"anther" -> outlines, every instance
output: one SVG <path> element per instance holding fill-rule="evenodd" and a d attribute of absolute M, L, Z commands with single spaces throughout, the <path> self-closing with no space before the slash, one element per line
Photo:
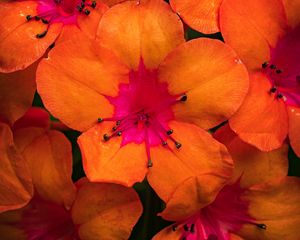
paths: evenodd
<path fill-rule="evenodd" d="M 45 31 L 41 33 L 36 35 L 36 38 L 41 38 L 45 37 L 48 31 L 46 29 Z"/>
<path fill-rule="evenodd" d="M 38 16 L 36 16 L 34 17 L 36 21 L 40 21 L 38 20 L 42 19 Z"/>
<path fill-rule="evenodd" d="M 271 64 L 270 67 L 272 69 L 276 69 L 276 66 L 273 64 Z"/>
<path fill-rule="evenodd" d="M 149 168 L 154 166 L 153 165 L 153 164 L 151 159 L 148 159 L 147 167 Z"/>
<path fill-rule="evenodd" d="M 99 123 L 103 122 L 103 118 L 98 118 L 97 122 L 98 120 L 98 124 Z"/>
<path fill-rule="evenodd" d="M 117 127 L 115 125 L 112 129 L 112 131 L 116 131 Z"/>
<path fill-rule="evenodd" d="M 182 144 L 178 142 L 175 142 L 175 145 L 177 149 L 181 148 Z"/>
<path fill-rule="evenodd" d="M 81 12 L 82 12 L 83 8 L 82 7 L 78 5 L 77 8 L 78 11 Z"/>
<path fill-rule="evenodd" d="M 257 227 L 261 229 L 266 230 L 267 228 L 268 227 L 264 224 L 256 224 Z"/>
<path fill-rule="evenodd" d="M 97 4 L 96 1 L 92 1 L 91 7 L 94 8 L 95 8 Z"/>
<path fill-rule="evenodd" d="M 274 72 L 276 72 L 276 74 L 281 74 L 282 72 L 282 70 L 278 69 Z"/>
<path fill-rule="evenodd" d="M 270 64 L 268 62 L 264 62 L 262 65 L 262 69 L 263 67 L 264 69 L 268 67 L 267 66 Z"/>
<path fill-rule="evenodd" d="M 108 141 L 110 138 L 108 134 L 104 134 L 103 136 L 103 140 L 106 141 Z"/>
<path fill-rule="evenodd" d="M 195 231 L 195 224 L 191 224 L 190 231 L 192 233 L 196 232 Z"/>
<path fill-rule="evenodd" d="M 55 46 L 55 42 L 53 42 L 49 47 L 49 49 L 53 49 Z"/>
<path fill-rule="evenodd" d="M 278 99 L 283 98 L 283 96 L 280 92 L 277 96 L 277 98 L 280 98 Z"/>
<path fill-rule="evenodd" d="M 183 94 L 180 99 L 180 101 L 185 102 L 187 99 L 187 95 L 185 94 Z"/>
<path fill-rule="evenodd" d="M 85 15 L 89 15 L 90 14 L 90 10 L 86 9 L 84 11 Z"/>
<path fill-rule="evenodd" d="M 49 24 L 49 21 L 43 18 L 41 19 L 42 21 L 42 23 L 47 24 Z"/>
<path fill-rule="evenodd" d="M 27 15 L 26 18 L 27 21 L 29 21 L 33 18 L 32 17 L 31 15 Z"/>
<path fill-rule="evenodd" d="M 167 145 L 167 142 L 166 141 L 162 141 L 162 145 L 165 146 Z"/>
<path fill-rule="evenodd" d="M 122 134 L 121 130 L 120 132 L 119 130 L 117 133 L 118 136 L 121 136 Z"/>
<path fill-rule="evenodd" d="M 116 124 L 118 127 L 121 123 L 121 121 L 119 119 L 117 122 L 116 120 Z"/>
<path fill-rule="evenodd" d="M 185 224 L 183 227 L 184 231 L 189 231 L 189 229 L 187 225 Z"/>
<path fill-rule="evenodd" d="M 171 135 L 173 132 L 173 130 L 171 129 L 166 132 L 168 134 L 166 135 Z"/>
<path fill-rule="evenodd" d="M 272 87 L 270 90 L 271 93 L 275 93 L 277 90 L 277 88 L 276 87 Z"/>
<path fill-rule="evenodd" d="M 173 231 L 176 231 L 177 229 L 177 225 L 173 225 L 172 228 Z"/>

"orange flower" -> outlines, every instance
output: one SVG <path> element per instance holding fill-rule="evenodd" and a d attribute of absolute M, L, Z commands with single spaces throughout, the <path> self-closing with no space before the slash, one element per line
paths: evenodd
<path fill-rule="evenodd" d="M 113 184 L 108 184 L 90 183 L 85 179 L 78 181 L 75 187 L 71 179 L 72 169 L 72 160 L 71 145 L 63 134 L 54 130 L 49 130 L 49 115 L 41 110 L 33 109 L 23 119 L 19 121 L 14 130 L 15 141 L 26 161 L 29 165 L 35 191 L 34 196 L 27 206 L 21 209 L 5 213 L 0 215 L 0 233 L 2 238 L 7 239 L 99 239 L 127 239 L 133 227 L 142 213 L 142 207 L 138 197 L 134 190 L 121 186 Z"/>
<path fill-rule="evenodd" d="M 224 0 L 220 12 L 220 21 L 222 33 L 226 42 L 233 47 L 251 72 L 250 76 L 251 80 L 249 93 L 240 109 L 237 113 L 229 122 L 232 129 L 245 141 L 255 146 L 264 151 L 268 151 L 280 147 L 288 134 L 291 144 L 296 153 L 300 156 L 300 145 L 299 141 L 300 133 L 300 84 L 299 80 L 300 76 L 300 56 L 299 52 L 300 46 L 300 19 L 299 14 L 300 6 L 299 1 L 284 1 L 285 7 L 280 0 L 271 1 L 267 0 L 256 0 L 247 2 L 238 0 Z"/>
<path fill-rule="evenodd" d="M 187 24 L 192 28 L 203 33 L 207 34 L 212 33 L 219 32 L 219 10 L 222 0 L 201 0 L 197 1 L 193 0 L 170 0 L 170 4 L 175 12 L 177 12 L 179 16 L 183 19 L 183 21 Z"/>
<path fill-rule="evenodd" d="M 161 214 L 163 218 L 177 222 L 173 225 L 163 230 L 154 237 L 155 240 L 163 239 L 164 240 L 201 240 L 212 239 L 226 240 L 239 238 L 230 238 L 232 233 L 240 235 L 244 239 L 297 239 L 298 235 L 298 227 L 300 220 L 299 214 L 300 210 L 298 202 L 300 198 L 300 180 L 293 177 L 286 177 L 288 168 L 288 163 L 287 154 L 288 146 L 286 145 L 279 149 L 268 153 L 262 152 L 251 146 L 241 141 L 230 129 L 228 124 L 217 131 L 215 137 L 226 145 L 234 160 L 236 166 L 233 177 L 229 183 L 218 193 L 217 197 L 208 204 L 203 205 L 201 192 L 195 192 L 193 201 L 187 202 L 185 198 L 179 197 L 180 191 L 175 192 L 171 198 L 166 200 L 166 208 Z M 191 186 L 189 189 L 181 190 L 182 194 L 190 194 L 195 186 Z M 187 209 L 195 209 L 187 214 L 182 214 Z M 284 223 L 285 229 L 281 229 Z"/>
<path fill-rule="evenodd" d="M 217 189 L 221 187 L 232 172 L 232 163 L 226 148 L 211 137 L 204 129 L 209 129 L 227 119 L 237 110 L 246 94 L 248 86 L 248 77 L 245 68 L 231 49 L 218 40 L 200 39 L 184 43 L 182 26 L 178 17 L 171 10 L 168 4 L 160 0 L 139 1 L 128 1 L 114 6 L 105 13 L 99 26 L 97 42 L 87 42 L 82 35 L 76 42 L 66 41 L 56 46 L 57 51 L 49 54 L 49 58 L 42 61 L 37 73 L 38 90 L 47 108 L 66 125 L 83 132 L 78 141 L 82 152 L 84 169 L 89 180 L 95 181 L 119 183 L 128 186 L 143 180 L 146 174 L 150 183 L 160 196 L 170 196 L 180 183 L 190 184 L 189 178 L 199 183 L 199 188 L 207 193 L 207 199 L 214 198 Z M 204 180 L 211 181 L 212 185 L 207 184 Z"/>
<path fill-rule="evenodd" d="M 0 72 L 6 73 L 24 69 L 36 61 L 44 55 L 48 49 L 51 49 L 56 41 L 62 41 L 66 38 L 71 38 L 74 42 L 77 38 L 73 38 L 75 31 L 89 36 L 94 37 L 101 17 L 107 6 L 100 2 L 93 1 L 69 0 L 49 0 L 23 1 L 19 0 L 17 1 L 2 1 L 0 4 L 0 14 L 2 17 L 0 24 Z"/>

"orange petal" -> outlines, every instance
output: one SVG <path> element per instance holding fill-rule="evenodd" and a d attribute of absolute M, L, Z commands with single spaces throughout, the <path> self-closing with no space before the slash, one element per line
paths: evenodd
<path fill-rule="evenodd" d="M 109 182 L 121 184 L 127 186 L 131 186 L 135 183 L 143 180 L 147 171 L 147 156 L 144 144 L 129 143 L 121 147 L 121 137 L 114 137 L 106 142 L 103 139 L 103 135 L 109 131 L 113 127 L 112 123 L 103 122 L 103 123 L 97 125 L 81 135 L 78 140 L 79 145 L 82 153 L 83 165 L 85 172 L 90 181 L 97 182 Z"/>
<path fill-rule="evenodd" d="M 123 82 L 128 82 L 128 69 L 122 64 L 108 51 L 91 42 L 80 33 L 74 42 L 72 37 L 60 43 L 55 46 L 55 51 L 51 51 L 48 59 L 41 61 L 37 73 L 37 87 L 45 105 L 54 116 L 58 118 L 69 127 L 82 131 L 86 130 L 95 124 L 99 117 L 108 116 L 112 116 L 113 108 L 104 96 L 105 95 L 113 96 L 117 94 L 119 84 Z"/>
<path fill-rule="evenodd" d="M 219 10 L 222 0 L 204 0 L 200 1 L 188 0 L 183 1 L 181 0 L 170 0 L 170 3 L 174 11 L 178 13 L 178 14 L 184 21 L 186 23 L 192 28 L 196 30 L 207 34 L 217 32 L 219 32 L 219 13 L 218 15 Z"/>
<path fill-rule="evenodd" d="M 290 143 L 295 153 L 299 156 L 300 156 L 300 109 L 298 108 L 292 107 L 288 107 L 289 123 L 289 135 Z"/>
<path fill-rule="evenodd" d="M 148 70 L 156 68 L 159 64 L 172 49 L 184 41 L 183 27 L 177 15 L 172 12 L 168 4 L 160 0 L 141 0 L 139 1 L 127 1 L 111 8 L 103 17 L 99 26 L 98 33 L 98 37 L 101 43 L 102 44 L 115 52 L 117 56 L 133 70 L 137 70 L 141 59 L 142 58 Z"/>
<path fill-rule="evenodd" d="M 0 118 L 11 125 L 27 111 L 31 106 L 36 88 L 35 78 L 37 63 L 36 63 L 24 70 L 11 73 L 0 73 Z"/>
<path fill-rule="evenodd" d="M 57 131 L 45 131 L 45 129 L 29 127 L 30 128 L 19 129 L 14 132 L 16 145 L 18 146 L 29 165 L 33 180 L 34 186 L 38 193 L 43 199 L 63 205 L 67 208 L 71 206 L 75 196 L 75 188 L 72 182 L 71 176 L 72 172 L 72 156 L 71 145 L 63 134 Z"/>
<path fill-rule="evenodd" d="M 172 227 L 167 227 L 165 228 L 155 235 L 152 239 L 153 240 L 176 240 L 180 239 L 180 238 L 182 234 L 180 231 L 174 231 L 173 232 Z"/>
<path fill-rule="evenodd" d="M 226 43 L 233 47 L 249 69 L 255 69 L 260 68 L 262 63 L 270 59 L 270 48 L 275 46 L 278 39 L 284 34 L 286 26 L 286 19 L 282 3 L 280 0 L 253 0 L 249 1 L 239 0 L 224 0 L 220 9 L 220 25 L 221 31 Z"/>
<path fill-rule="evenodd" d="M 246 195 L 246 199 L 250 202 L 250 214 L 259 222 L 263 223 L 268 227 L 265 231 L 253 225 L 245 225 L 240 234 L 246 239 L 253 239 L 257 240 L 270 239 L 275 239 L 294 240 L 299 238 L 300 210 L 300 179 L 296 177 L 288 177 L 278 185 L 268 185 L 255 187 Z"/>
<path fill-rule="evenodd" d="M 125 1 L 127 0 L 101 0 L 102 2 L 111 7 L 112 6 Z"/>
<path fill-rule="evenodd" d="M 169 126 L 174 130 L 173 137 L 182 144 L 182 148 L 178 149 L 170 143 L 169 148 L 161 146 L 151 148 L 151 155 L 153 162 L 153 167 L 149 169 L 148 181 L 162 200 L 166 202 L 173 201 L 169 204 L 173 207 L 177 204 L 181 205 L 180 210 L 173 213 L 177 216 L 163 216 L 169 219 L 181 218 L 191 213 L 195 205 L 199 208 L 198 201 L 203 205 L 210 203 L 214 198 L 218 190 L 220 190 L 231 176 L 232 172 L 232 161 L 225 147 L 221 144 L 213 139 L 211 135 L 194 125 L 177 122 L 171 122 Z M 204 194 L 195 195 L 197 191 Z M 183 195 L 187 190 L 190 194 Z M 208 181 L 213 184 L 207 184 Z M 198 179 L 206 179 L 203 181 Z"/>
<path fill-rule="evenodd" d="M 32 107 L 25 113 L 26 114 L 16 121 L 13 127 L 14 130 L 22 128 L 31 127 L 37 127 L 47 129 L 50 127 L 50 117 L 47 111 L 41 108 L 36 107 Z"/>
<path fill-rule="evenodd" d="M 236 182 L 240 178 L 240 183 L 242 187 L 247 187 L 252 186 L 259 183 L 271 181 L 279 180 L 287 176 L 288 170 L 288 145 L 284 144 L 281 148 L 277 149 L 270 152 L 261 152 L 256 148 L 244 142 L 230 129 L 228 124 L 217 130 L 214 135 L 215 138 L 226 146 L 234 161 L 234 176 L 231 182 Z"/>
<path fill-rule="evenodd" d="M 283 2 L 287 16 L 289 25 L 293 27 L 296 27 L 300 22 L 300 13 L 299 15 L 300 9 L 300 1 L 298 0 L 283 0 Z"/>
<path fill-rule="evenodd" d="M 270 151 L 280 147 L 287 135 L 288 131 L 288 118 L 285 104 L 283 99 L 277 99 L 276 96 L 270 93 L 271 84 L 265 75 L 261 73 L 255 73 L 250 76 L 250 90 L 243 104 L 238 111 L 229 121 L 230 126 L 238 135 L 242 140 L 258 148 L 263 151 Z"/>
<path fill-rule="evenodd" d="M 188 100 L 182 104 L 176 104 L 173 109 L 177 119 L 188 122 L 192 122 L 205 129 L 211 128 L 226 120 L 237 111 L 248 91 L 248 75 L 246 69 L 232 49 L 218 40 L 204 39 L 196 39 L 183 44 L 170 53 L 159 68 L 159 80 L 168 83 L 169 92 L 174 95 L 186 93 Z"/>
<path fill-rule="evenodd" d="M 11 72 L 23 69 L 27 67 L 44 55 L 49 46 L 55 41 L 61 30 L 61 24 L 51 24 L 48 32 L 46 36 L 42 38 L 37 38 L 36 34 L 44 32 L 46 27 L 41 21 L 26 21 L 26 16 L 29 15 L 35 16 L 36 14 L 37 2 L 31 1 L 24 1 L 14 2 L 10 1 L 0 3 L 0 14 L 2 18 L 0 25 L 0 72 Z"/>
<path fill-rule="evenodd" d="M 33 194 L 33 188 L 30 173 L 28 167 L 26 163 L 14 145 L 12 133 L 10 129 L 6 124 L 0 123 L 0 170 L 1 168 L 0 175 L 1 180 L 0 189 L 1 194 L 0 197 L 0 212 L 20 208 L 28 203 L 31 198 Z"/>
<path fill-rule="evenodd" d="M 96 239 L 113 240 L 128 239 L 133 227 L 142 213 L 142 207 L 137 194 L 133 189 L 114 184 L 86 183 L 80 188 L 72 209 L 72 217 L 75 224 L 79 224 L 79 235 L 81 239 L 88 240 Z"/>

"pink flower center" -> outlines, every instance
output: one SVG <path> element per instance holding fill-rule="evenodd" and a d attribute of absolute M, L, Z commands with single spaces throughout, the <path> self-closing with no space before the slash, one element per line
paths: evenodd
<path fill-rule="evenodd" d="M 132 142 L 140 144 L 145 143 L 148 160 L 148 166 L 151 167 L 152 163 L 150 155 L 150 147 L 161 144 L 166 147 L 168 147 L 168 140 L 177 147 L 175 148 L 180 148 L 181 144 L 172 137 L 173 130 L 168 127 L 168 122 L 174 118 L 172 109 L 172 105 L 177 104 L 182 104 L 187 100 L 187 96 L 183 94 L 176 96 L 170 95 L 167 88 L 167 84 L 158 82 L 157 77 L 157 71 L 151 71 L 146 69 L 142 60 L 141 62 L 138 71 L 131 72 L 129 76 L 129 84 L 121 84 L 119 87 L 119 95 L 116 97 L 111 97 L 107 96 L 107 98 L 115 108 L 114 116 L 110 118 L 99 118 L 97 122 L 107 121 L 111 121 L 115 122 L 115 126 L 102 136 L 104 141 L 108 141 L 112 138 L 122 136 L 122 140 L 121 147 Z"/>
<path fill-rule="evenodd" d="M 46 25 L 45 31 L 41 32 L 36 35 L 37 38 L 41 38 L 45 37 L 48 31 L 51 24 L 54 23 L 63 23 L 64 25 L 71 24 L 77 24 L 77 18 L 78 14 L 83 14 L 87 16 L 90 14 L 91 10 L 96 7 L 96 1 L 92 0 L 38 0 L 37 15 L 35 16 L 27 15 L 26 18 L 27 22 L 34 21 L 40 21 Z"/>
<path fill-rule="evenodd" d="M 244 190 L 240 189 L 239 182 L 235 184 L 227 186 L 222 189 L 213 203 L 202 209 L 198 213 L 186 220 L 173 225 L 173 231 L 182 230 L 181 240 L 229 240 L 229 232 L 236 232 L 241 228 L 243 224 L 251 224 L 256 226 L 262 230 L 266 230 L 266 224 L 257 223 L 248 215 L 248 203 L 241 200 L 240 197 Z"/>
<path fill-rule="evenodd" d="M 270 94 L 274 94 L 277 99 L 283 99 L 287 105 L 298 107 L 300 107 L 300 25 L 289 32 L 283 38 L 279 40 L 275 48 L 271 50 L 271 57 L 270 62 L 266 62 L 262 64 L 263 71 L 266 73 L 273 87 L 270 90 Z"/>
<path fill-rule="evenodd" d="M 22 215 L 22 219 L 20 225 L 21 229 L 23 229 L 26 235 L 28 240 L 34 240 L 38 239 L 51 240 L 64 239 L 71 236 L 74 240 L 78 239 L 77 232 L 75 226 L 72 221 L 70 212 L 63 207 L 50 202 L 47 202 L 38 198 L 34 198 L 30 203 L 24 211 Z"/>

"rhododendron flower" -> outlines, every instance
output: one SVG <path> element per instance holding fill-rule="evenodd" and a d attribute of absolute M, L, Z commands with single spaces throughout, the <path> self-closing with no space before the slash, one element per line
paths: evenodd
<path fill-rule="evenodd" d="M 71 180 L 72 166 L 72 160 L 71 145 L 63 134 L 55 130 L 51 130 L 45 126 L 50 126 L 49 121 L 49 114 L 46 120 L 47 113 L 34 109 L 29 111 L 23 119 L 19 120 L 15 127 L 14 134 L 16 143 L 26 161 L 29 165 L 35 191 L 34 196 L 27 206 L 21 209 L 4 213 L 0 215 L 0 234 L 3 239 L 114 239 L 128 239 L 133 226 L 135 225 L 142 212 L 142 207 L 138 197 L 134 190 L 119 185 L 111 184 L 90 183 L 86 179 L 80 180 L 75 186 Z"/>
<path fill-rule="evenodd" d="M 299 15 L 300 5 L 299 1 L 285 1 L 286 9 L 281 1 L 277 0 L 273 1 L 266 0 L 260 1 L 254 1 L 224 0 L 220 12 L 220 20 L 222 33 L 226 42 L 233 47 L 251 72 L 251 84 L 249 93 L 240 109 L 237 113 L 229 122 L 232 129 L 245 141 L 255 146 L 264 151 L 268 151 L 280 147 L 288 134 L 293 149 L 299 155 L 300 153 L 300 53 L 300 19 Z"/>
<path fill-rule="evenodd" d="M 175 224 L 163 230 L 154 237 L 155 240 L 163 239 L 166 240 L 198 240 L 215 239 L 222 240 L 233 239 L 232 234 L 240 235 L 244 239 L 297 239 L 297 231 L 300 219 L 299 214 L 300 210 L 298 202 L 300 198 L 300 180 L 292 177 L 286 177 L 288 168 L 288 160 L 286 156 L 288 148 L 286 145 L 279 149 L 267 153 L 261 152 L 255 148 L 241 141 L 230 129 L 228 124 L 217 131 L 215 136 L 228 147 L 229 151 L 232 155 L 236 166 L 233 177 L 228 183 L 209 204 L 203 204 L 201 193 L 192 191 L 192 188 L 176 191 L 170 199 L 166 199 L 166 208 L 161 214 L 163 218 L 176 222 Z M 186 197 L 187 191 L 194 196 Z"/>
<path fill-rule="evenodd" d="M 27 204 L 31 198 L 33 193 L 33 189 L 31 177 L 28 166 L 24 160 L 22 156 L 16 147 L 13 140 L 13 136 L 9 126 L 1 122 L 0 123 L 0 177 L 1 181 L 0 188 L 0 212 L 20 208 Z"/>
<path fill-rule="evenodd" d="M 199 1 L 191 0 L 170 0 L 170 4 L 174 11 L 178 13 L 178 15 L 182 18 L 184 22 L 192 28 L 203 33 L 207 34 L 212 33 L 219 32 L 219 10 L 222 0 L 197 0 Z"/>
<path fill-rule="evenodd" d="M 11 72 L 23 69 L 27 67 L 44 55 L 48 49 L 53 47 L 55 42 L 59 40 L 62 41 L 66 38 L 72 38 L 75 42 L 74 33 L 78 31 L 91 37 L 95 36 L 96 30 L 103 12 L 107 10 L 107 6 L 100 2 L 93 0 L 37 0 L 33 1 L 23 0 L 15 1 L 2 1 L 0 4 L 0 14 L 2 17 L 0 23 L 0 72 Z"/>
<path fill-rule="evenodd" d="M 103 16 L 98 31 L 98 41 L 92 42 L 85 41 L 83 36 L 76 42 L 67 41 L 56 46 L 58 51 L 49 54 L 49 57 L 41 62 L 37 74 L 38 90 L 47 108 L 55 116 L 68 126 L 83 132 L 78 141 L 82 152 L 83 164 L 87 177 L 92 181 L 114 182 L 130 186 L 143 180 L 146 174 L 150 183 L 159 194 L 170 195 L 180 183 L 192 177 L 199 183 L 199 188 L 207 193 L 207 199 L 214 198 L 217 189 L 221 187 L 232 172 L 232 164 L 231 159 L 225 147 L 213 139 L 204 129 L 208 129 L 222 122 L 232 115 L 240 105 L 247 91 L 247 72 L 233 51 L 223 43 L 217 40 L 201 39 L 184 43 L 182 26 L 179 19 L 165 2 L 157 0 L 129 1 L 113 6 Z M 204 180 L 212 182 L 209 186 Z"/>

